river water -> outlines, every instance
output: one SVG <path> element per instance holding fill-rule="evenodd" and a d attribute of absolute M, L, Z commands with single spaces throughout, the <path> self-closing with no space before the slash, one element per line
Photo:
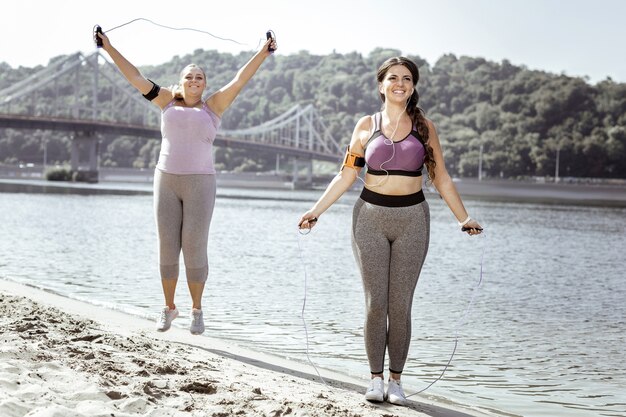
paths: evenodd
<path fill-rule="evenodd" d="M 465 201 L 470 213 L 485 225 L 485 236 L 471 238 L 461 233 L 445 204 L 430 194 L 432 224 L 430 250 L 416 291 L 413 314 L 413 339 L 403 379 L 408 394 L 424 388 L 441 373 L 459 337 L 456 353 L 442 380 L 415 398 L 443 399 L 504 415 L 555 417 L 626 416 L 626 288 L 624 265 L 626 245 L 626 208 L 616 208 Z M 301 312 L 307 283 L 305 317 L 308 326 L 310 358 L 318 366 L 365 378 L 369 377 L 363 342 L 363 291 L 350 246 L 351 209 L 357 194 L 348 193 L 323 216 L 311 234 L 302 237 L 295 227 L 300 214 L 308 208 L 321 192 L 219 189 L 209 243 L 210 274 L 204 300 L 207 334 L 254 349 L 306 362 L 306 341 Z M 65 195 L 4 193 L 0 195 L 0 278 L 32 284 L 64 295 L 143 316 L 155 317 L 162 301 L 156 258 L 156 240 L 151 196 Z M 190 305 L 182 268 L 176 304 L 185 313 Z M 180 326 L 189 325 L 186 313 L 174 323 Z M 478 286 L 483 250 L 483 283 Z"/>

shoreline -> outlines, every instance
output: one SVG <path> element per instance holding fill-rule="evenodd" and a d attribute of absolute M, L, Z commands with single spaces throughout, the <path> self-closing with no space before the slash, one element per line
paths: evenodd
<path fill-rule="evenodd" d="M 492 179 L 480 181 L 474 178 L 455 180 L 456 186 L 462 196 L 490 201 L 521 202 L 551 204 L 561 204 L 584 205 L 611 207 L 626 207 L 626 185 L 590 184 L 548 183 L 525 182 L 509 180 L 498 180 Z"/>
<path fill-rule="evenodd" d="M 564 204 L 607 207 L 626 207 L 626 185 L 621 184 L 611 185 L 570 184 L 560 183 L 534 183 L 509 180 L 487 180 L 479 181 L 470 177 L 469 179 L 455 179 L 455 185 L 463 198 L 499 202 L 533 203 L 546 204 Z M 72 194 L 97 195 L 101 194 L 116 195 L 152 195 L 152 182 L 120 182 L 110 181 L 93 184 L 70 182 L 60 182 L 37 179 L 10 179 L 2 178 L 0 182 L 0 192 L 23 193 Z M 252 175 L 239 177 L 217 175 L 218 196 L 229 198 L 268 199 L 262 196 L 240 195 L 219 191 L 224 188 L 294 192 L 318 191 L 321 195 L 323 189 L 301 190 L 294 190 L 281 181 L 272 181 L 265 178 L 256 181 Z M 433 186 L 424 186 L 424 192 L 434 197 L 438 196 Z M 290 197 L 276 199 L 312 201 L 315 199 L 299 196 L 299 198 Z"/>
<path fill-rule="evenodd" d="M 232 415 L 261 416 L 322 416 L 345 417 L 365 416 L 398 417 L 480 417 L 494 415 L 458 405 L 435 403 L 432 397 L 425 395 L 410 399 L 408 407 L 398 407 L 387 403 L 371 404 L 362 399 L 367 382 L 320 368 L 320 372 L 329 386 L 323 384 L 310 366 L 244 348 L 207 336 L 193 336 L 185 329 L 173 327 L 166 333 L 155 332 L 153 321 L 62 296 L 35 287 L 0 279 L 0 336 L 3 342 L 0 349 L 0 414 L 4 417 L 28 417 L 137 416 L 211 416 L 220 417 Z"/>

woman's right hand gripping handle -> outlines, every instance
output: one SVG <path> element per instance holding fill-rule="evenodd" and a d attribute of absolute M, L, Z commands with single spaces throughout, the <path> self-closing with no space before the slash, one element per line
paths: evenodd
<path fill-rule="evenodd" d="M 316 215 L 311 211 L 307 211 L 306 213 L 302 215 L 299 221 L 298 225 L 299 229 L 312 229 L 312 228 L 316 223 L 318 219 Z"/>
<path fill-rule="evenodd" d="M 101 48 L 106 51 L 109 52 L 111 45 L 111 44 L 106 34 L 102 31 L 98 31 L 94 33 L 96 37 L 99 38 L 102 44 Z"/>

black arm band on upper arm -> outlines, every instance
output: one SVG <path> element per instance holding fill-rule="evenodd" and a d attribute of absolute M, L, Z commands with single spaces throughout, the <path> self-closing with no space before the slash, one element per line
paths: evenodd
<path fill-rule="evenodd" d="M 157 97 L 160 91 L 160 86 L 153 82 L 152 80 L 148 79 L 153 85 L 151 90 L 146 94 L 143 94 L 143 97 L 150 101 Z"/>

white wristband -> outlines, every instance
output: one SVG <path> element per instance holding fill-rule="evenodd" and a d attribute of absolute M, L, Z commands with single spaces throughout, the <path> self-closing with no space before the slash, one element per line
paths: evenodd
<path fill-rule="evenodd" d="M 459 227 L 463 227 L 464 226 L 471 221 L 471 218 L 468 214 L 468 217 L 462 222 L 458 222 Z"/>

